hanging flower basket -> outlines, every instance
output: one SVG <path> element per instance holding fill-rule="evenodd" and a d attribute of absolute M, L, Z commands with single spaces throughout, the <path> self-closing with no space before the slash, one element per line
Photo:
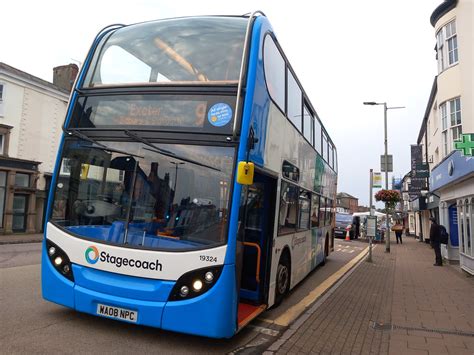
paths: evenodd
<path fill-rule="evenodd" d="M 385 202 L 387 208 L 394 208 L 396 204 L 397 203 L 401 201 L 401 196 L 398 190 L 379 190 L 375 195 L 375 197 L 376 201 L 380 201 Z"/>

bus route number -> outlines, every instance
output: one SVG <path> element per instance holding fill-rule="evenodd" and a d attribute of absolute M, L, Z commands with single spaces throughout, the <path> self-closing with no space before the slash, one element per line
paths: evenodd
<path fill-rule="evenodd" d="M 217 257 L 208 255 L 200 255 L 200 261 L 207 262 L 212 262 L 217 263 Z"/>

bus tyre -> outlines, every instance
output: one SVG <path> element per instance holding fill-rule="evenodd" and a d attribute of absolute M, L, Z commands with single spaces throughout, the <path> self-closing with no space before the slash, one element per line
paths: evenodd
<path fill-rule="evenodd" d="M 275 299 L 275 306 L 278 306 L 282 301 L 285 295 L 288 293 L 290 284 L 290 262 L 288 256 L 284 252 L 280 258 L 277 270 L 276 280 Z"/>

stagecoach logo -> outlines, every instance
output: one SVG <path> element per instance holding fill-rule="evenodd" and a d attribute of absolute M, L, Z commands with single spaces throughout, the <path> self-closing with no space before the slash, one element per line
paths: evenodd
<path fill-rule="evenodd" d="M 292 240 L 292 249 L 300 244 L 302 244 L 306 242 L 306 236 L 298 237 L 294 236 Z"/>
<path fill-rule="evenodd" d="M 96 264 L 99 260 L 103 263 L 112 264 L 117 268 L 126 267 L 131 267 L 140 269 L 149 270 L 162 271 L 162 264 L 157 260 L 150 262 L 150 261 L 121 257 L 110 254 L 107 252 L 103 251 L 99 253 L 98 249 L 94 246 L 91 246 L 86 249 L 85 253 L 85 257 L 86 261 L 90 264 Z"/>
<path fill-rule="evenodd" d="M 90 264 L 96 264 L 99 258 L 99 253 L 98 249 L 94 246 L 90 246 L 90 247 L 86 249 L 85 253 L 85 257 L 87 261 Z"/>

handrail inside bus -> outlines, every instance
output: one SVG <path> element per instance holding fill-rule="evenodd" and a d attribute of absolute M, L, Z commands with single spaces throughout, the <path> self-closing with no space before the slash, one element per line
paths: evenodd
<path fill-rule="evenodd" d="M 235 109 L 233 129 L 233 138 L 235 141 L 237 133 L 236 131 L 237 125 L 238 114 L 240 110 L 241 100 L 241 95 L 242 85 L 244 78 L 245 73 L 244 72 L 245 67 L 246 63 L 245 59 L 247 58 L 248 52 L 248 45 L 250 41 L 250 30 L 253 18 L 259 14 L 266 17 L 266 15 L 262 11 L 259 10 L 252 12 L 250 16 L 247 24 L 246 35 L 244 43 L 244 47 L 241 64 L 239 80 L 237 92 L 236 104 Z"/>
<path fill-rule="evenodd" d="M 259 244 L 251 242 L 243 242 L 242 245 L 253 247 L 257 249 L 257 257 L 256 274 L 255 276 L 258 283 L 260 282 L 260 267 L 261 253 L 261 249 Z"/>
<path fill-rule="evenodd" d="M 199 81 L 204 82 L 209 80 L 206 75 L 200 72 L 187 60 L 172 48 L 165 42 L 158 37 L 157 36 L 154 40 L 155 45 L 160 49 L 173 60 L 177 63 L 190 74 L 195 75 Z"/>

